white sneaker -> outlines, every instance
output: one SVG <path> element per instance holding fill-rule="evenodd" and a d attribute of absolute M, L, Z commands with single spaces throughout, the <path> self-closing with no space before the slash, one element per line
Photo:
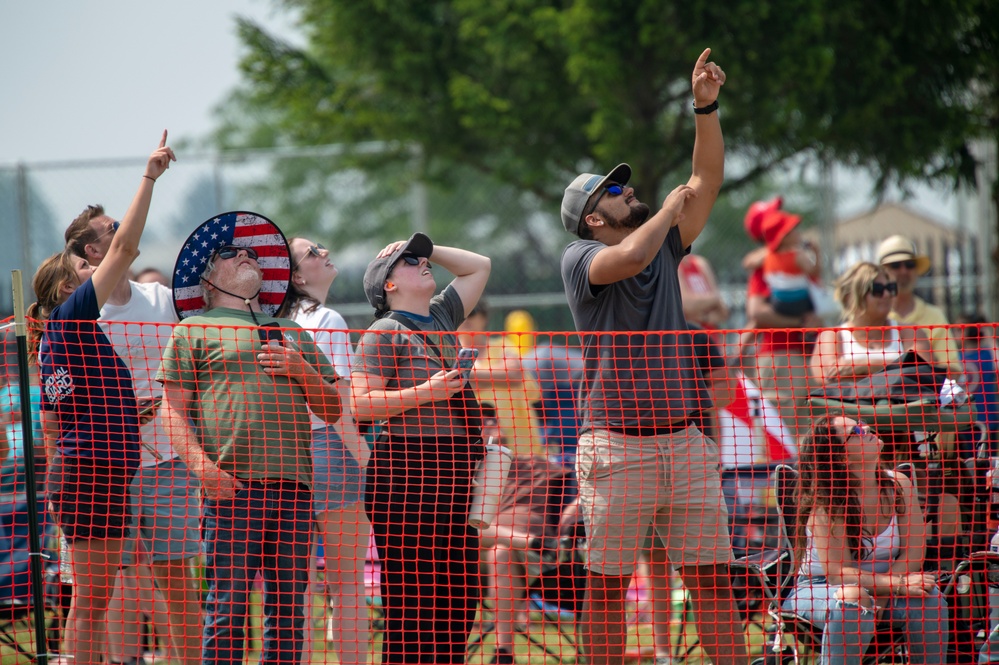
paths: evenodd
<path fill-rule="evenodd" d="M 655 665 L 673 665 L 673 662 L 671 656 L 657 656 L 654 661 Z"/>

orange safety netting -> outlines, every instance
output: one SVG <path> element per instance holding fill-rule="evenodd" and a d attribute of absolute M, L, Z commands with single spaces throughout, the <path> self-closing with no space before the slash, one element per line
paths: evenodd
<path fill-rule="evenodd" d="M 621 642 L 631 661 L 737 662 L 781 654 L 813 662 L 973 660 L 988 654 L 999 571 L 988 551 L 999 524 L 999 500 L 990 493 L 999 424 L 999 383 L 991 327 L 799 331 L 481 335 L 462 339 L 477 352 L 462 366 L 458 338 L 405 331 L 349 331 L 351 359 L 334 359 L 303 329 L 114 323 L 108 332 L 82 321 L 71 344 L 42 346 L 41 367 L 29 378 L 37 487 L 27 488 L 17 360 L 8 346 L 0 398 L 2 417 L 0 643 L 5 663 L 32 655 L 26 507 L 34 490 L 39 500 L 46 558 L 45 607 L 50 657 L 92 662 L 241 662 L 267 652 L 283 662 L 511 662 L 529 663 L 580 662 L 579 640 Z M 664 365 L 704 380 L 681 392 L 665 380 Z M 603 612 L 587 611 L 589 593 L 608 600 Z"/>

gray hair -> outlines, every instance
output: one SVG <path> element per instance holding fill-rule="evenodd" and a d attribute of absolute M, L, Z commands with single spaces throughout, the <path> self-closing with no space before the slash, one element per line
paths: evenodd
<path fill-rule="evenodd" d="M 215 253 L 209 259 L 205 267 L 200 276 L 202 292 L 206 310 L 211 309 L 213 305 L 213 291 L 205 288 L 204 282 L 208 281 L 216 267 L 214 261 Z"/>

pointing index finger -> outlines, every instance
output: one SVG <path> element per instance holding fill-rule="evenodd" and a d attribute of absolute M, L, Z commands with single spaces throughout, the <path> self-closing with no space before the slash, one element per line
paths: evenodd
<path fill-rule="evenodd" d="M 703 68 L 711 52 L 711 48 L 706 48 L 699 57 L 695 65 L 695 70 L 698 69 Z"/>
<path fill-rule="evenodd" d="M 159 142 L 159 147 L 162 148 L 166 146 L 167 138 L 168 131 L 165 129 L 162 136 L 160 143 Z"/>

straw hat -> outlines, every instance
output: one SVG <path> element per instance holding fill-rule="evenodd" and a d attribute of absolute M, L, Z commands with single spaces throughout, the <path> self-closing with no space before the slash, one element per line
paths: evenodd
<path fill-rule="evenodd" d="M 906 237 L 899 235 L 894 235 L 884 240 L 879 246 L 877 254 L 879 264 L 884 265 L 913 259 L 916 263 L 916 275 L 924 275 L 931 267 L 931 259 L 926 255 L 918 254 L 914 243 Z"/>

